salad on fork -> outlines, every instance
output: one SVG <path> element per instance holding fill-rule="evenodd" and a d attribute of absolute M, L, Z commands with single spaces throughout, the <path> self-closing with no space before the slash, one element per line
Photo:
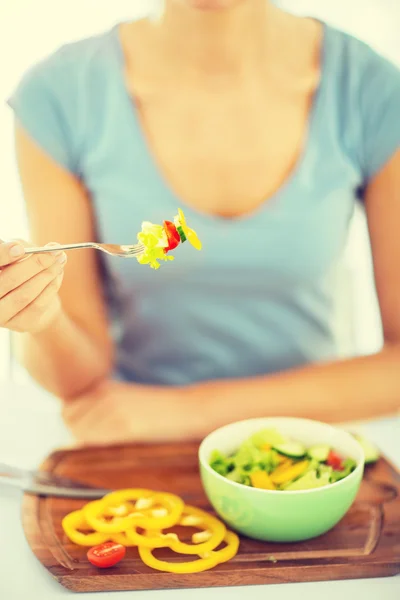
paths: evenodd
<path fill-rule="evenodd" d="M 196 249 L 201 251 L 202 245 L 195 231 L 187 226 L 185 215 L 182 210 L 178 208 L 178 215 L 174 217 L 174 221 L 164 221 L 163 225 L 156 224 L 146 221 L 142 222 L 142 230 L 138 233 L 137 238 L 144 248 L 142 252 L 136 256 L 137 260 L 141 264 L 147 264 L 152 268 L 157 270 L 160 266 L 159 261 L 169 261 L 174 260 L 174 257 L 168 253 L 178 247 L 178 245 L 187 241 Z"/>

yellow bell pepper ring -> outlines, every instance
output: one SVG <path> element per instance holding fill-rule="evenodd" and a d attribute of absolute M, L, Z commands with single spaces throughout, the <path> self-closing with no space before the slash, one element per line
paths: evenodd
<path fill-rule="evenodd" d="M 126 502 L 118 505 L 113 505 L 105 508 L 104 513 L 104 517 L 124 517 L 130 514 L 135 511 L 135 505 L 130 502 Z"/>
<path fill-rule="evenodd" d="M 128 488 L 126 489 L 122 489 L 110 492 L 104 496 L 100 501 L 105 502 L 106 506 L 121 506 L 121 505 L 135 502 L 134 506 L 136 509 L 136 504 L 139 500 L 144 499 L 151 498 L 156 493 L 154 490 L 139 488 Z"/>
<path fill-rule="evenodd" d="M 172 494 L 140 489 L 128 489 L 109 493 L 100 500 L 88 503 L 83 509 L 85 519 L 92 528 L 99 532 L 111 534 L 124 532 L 134 525 L 147 529 L 164 529 L 175 526 L 179 520 L 184 508 L 184 503 L 182 499 Z M 104 517 L 105 511 L 111 506 L 118 506 L 136 499 L 135 511 L 124 517 L 115 517 L 107 522 Z M 142 504 L 147 500 L 144 507 Z M 161 508 L 151 508 L 152 506 Z"/>
<path fill-rule="evenodd" d="M 135 526 L 126 531 L 126 536 L 131 542 L 140 547 L 155 548 L 167 547 L 177 553 L 192 555 L 196 554 L 199 555 L 213 550 L 219 546 L 224 539 L 226 534 L 226 528 L 224 524 L 216 518 L 202 510 L 192 506 L 185 506 L 182 516 L 177 525 L 198 528 L 203 530 L 192 536 L 193 543 L 189 544 L 181 541 L 175 533 L 170 533 L 164 534 L 160 531 L 152 531 L 147 530 L 145 534 L 140 534 Z"/>
<path fill-rule="evenodd" d="M 226 531 L 224 539 L 226 546 L 221 550 L 205 553 L 197 560 L 179 563 L 160 560 L 154 557 L 153 553 L 153 549 L 139 545 L 138 551 L 143 563 L 152 568 L 159 571 L 181 574 L 187 574 L 196 573 L 208 570 L 220 564 L 228 561 L 234 557 L 237 553 L 239 548 L 239 539 L 237 535 L 230 531 Z"/>
<path fill-rule="evenodd" d="M 89 530 L 90 528 L 85 518 L 82 510 L 76 510 L 65 516 L 62 521 L 62 527 L 64 532 L 69 539 L 71 541 L 80 546 L 95 546 L 103 543 L 109 540 L 109 535 L 95 531 L 89 533 L 85 533 L 81 530 Z"/>
<path fill-rule="evenodd" d="M 119 532 L 121 533 L 116 533 L 112 535 L 111 536 L 111 541 L 115 542 L 115 543 L 123 545 L 125 547 L 133 547 L 137 545 L 137 544 L 131 541 L 127 536 L 125 532 Z"/>

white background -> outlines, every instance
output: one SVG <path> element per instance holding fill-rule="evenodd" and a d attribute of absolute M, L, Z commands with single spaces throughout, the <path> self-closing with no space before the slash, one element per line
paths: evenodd
<path fill-rule="evenodd" d="M 19 188 L 13 153 L 11 112 L 4 102 L 25 70 L 32 64 L 62 44 L 97 32 L 110 27 L 117 21 L 131 18 L 147 12 L 159 0 L 0 0 L 0 101 L 0 220 L 0 238 L 27 237 L 24 209 Z M 284 0 L 279 3 L 289 9 L 319 17 L 363 39 L 388 57 L 400 64 L 400 7 L 399 0 Z M 354 344 L 357 351 L 368 352 L 375 350 L 380 345 L 381 335 L 376 303 L 371 282 L 371 273 L 369 251 L 365 227 L 362 217 L 358 215 L 354 225 L 347 255 L 347 275 L 340 293 L 343 305 L 342 322 L 343 345 Z M 6 332 L 0 329 L 0 380 L 9 376 L 8 340 Z M 347 328 L 350 314 L 353 325 L 352 329 Z"/>

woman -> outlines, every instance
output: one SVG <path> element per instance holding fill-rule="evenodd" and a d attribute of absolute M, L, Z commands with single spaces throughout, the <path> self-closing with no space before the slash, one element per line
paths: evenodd
<path fill-rule="evenodd" d="M 159 223 L 174 216 L 179 205 L 204 243 L 201 254 L 182 249 L 176 259 L 156 272 L 131 261 L 112 258 L 99 265 L 99 256 L 87 251 L 70 253 L 64 277 L 65 255 L 35 256 L 20 260 L 24 248 L 15 243 L 1 246 L 0 321 L 3 326 L 26 335 L 21 336 L 23 363 L 43 386 L 63 399 L 64 418 L 78 439 L 84 442 L 196 438 L 227 422 L 262 415 L 293 415 L 337 421 L 388 414 L 398 410 L 400 395 L 400 235 L 400 71 L 361 42 L 318 21 L 286 14 L 265 0 L 167 0 L 160 18 L 125 23 L 106 33 L 62 48 L 26 74 L 10 102 L 15 112 L 17 156 L 34 243 L 97 240 L 130 244 L 144 219 Z M 361 190 L 367 212 L 385 340 L 384 348 L 373 356 L 339 360 L 333 330 L 335 279 L 357 196 Z"/>

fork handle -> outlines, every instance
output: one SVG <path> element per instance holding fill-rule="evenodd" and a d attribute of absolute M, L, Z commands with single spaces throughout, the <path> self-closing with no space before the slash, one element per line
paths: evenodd
<path fill-rule="evenodd" d="M 51 246 L 37 247 L 25 248 L 25 254 L 31 254 L 52 252 L 56 251 L 76 249 L 89 248 L 97 248 L 96 244 L 89 242 L 88 243 L 68 244 L 63 245 Z"/>

